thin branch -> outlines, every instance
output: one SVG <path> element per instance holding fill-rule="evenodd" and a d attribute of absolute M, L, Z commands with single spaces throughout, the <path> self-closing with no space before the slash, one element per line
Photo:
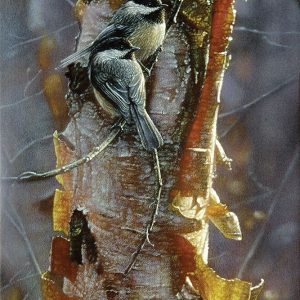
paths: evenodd
<path fill-rule="evenodd" d="M 27 91 L 34 82 L 42 72 L 41 68 L 30 80 L 29 79 L 24 89 L 23 95 L 25 96 L 23 97 L 27 97 L 26 93 Z M 29 74 L 28 74 L 30 70 L 30 68 L 27 72 L 27 76 L 29 77 Z"/>
<path fill-rule="evenodd" d="M 183 0 L 175 0 L 170 15 L 170 17 L 166 25 L 166 33 L 168 33 L 172 25 L 177 23 L 177 18 L 180 10 L 183 3 Z"/>
<path fill-rule="evenodd" d="M 286 35 L 299 36 L 300 38 L 300 32 L 296 31 L 281 32 L 279 31 L 264 31 L 256 29 L 244 27 L 245 26 L 238 26 L 234 27 L 233 31 L 237 31 L 246 32 L 252 33 L 260 35 L 282 35 L 280 36 Z"/>
<path fill-rule="evenodd" d="M 8 283 L 2 286 L 1 287 L 0 291 L 2 292 L 6 289 L 12 286 L 16 280 L 17 277 L 22 274 L 22 273 L 25 268 L 25 267 L 29 265 L 29 263 L 26 263 L 24 266 L 9 279 Z"/>
<path fill-rule="evenodd" d="M 42 90 L 29 96 L 27 96 L 23 98 L 22 99 L 15 102 L 14 103 L 6 104 L 0 106 L 0 110 L 3 109 L 9 108 L 14 106 L 17 105 L 18 105 L 31 99 L 31 98 L 39 96 L 43 94 L 44 90 Z"/>
<path fill-rule="evenodd" d="M 27 300 L 29 296 L 34 290 L 35 289 L 36 289 L 39 282 L 36 282 L 27 292 L 23 298 L 21 299 L 23 300 Z M 42 300 L 40 297 L 36 300 Z"/>
<path fill-rule="evenodd" d="M 264 201 L 268 199 L 274 194 L 274 190 L 266 192 L 265 192 L 261 194 L 251 197 L 243 201 L 239 201 L 238 203 L 231 205 L 231 209 L 234 210 L 238 209 L 240 207 L 246 205 L 244 204 L 249 204 L 253 203 L 257 201 L 259 202 Z"/>
<path fill-rule="evenodd" d="M 15 181 L 19 182 L 24 181 L 28 181 L 48 178 L 51 177 L 68 172 L 75 168 L 92 160 L 97 156 L 111 144 L 113 140 L 117 137 L 122 130 L 126 123 L 122 118 L 112 129 L 110 133 L 106 139 L 98 146 L 94 147 L 93 150 L 83 157 L 68 164 L 58 168 L 42 173 L 37 173 L 33 171 L 27 171 L 23 173 L 16 177 L 5 177 L 1 180 L 11 181 Z"/>
<path fill-rule="evenodd" d="M 277 204 L 281 198 L 281 194 L 294 170 L 294 169 L 296 165 L 299 160 L 300 152 L 300 146 L 298 145 L 295 150 L 295 152 L 279 187 L 273 194 L 274 198 L 270 207 L 269 208 L 266 221 L 262 226 L 245 258 L 240 268 L 237 276 L 240 278 L 242 277 L 251 260 L 254 256 L 265 234 L 268 222 L 270 219 L 272 215 Z"/>
<path fill-rule="evenodd" d="M 227 136 L 239 123 L 243 118 L 246 114 L 246 112 L 243 112 L 236 120 L 225 129 L 222 133 L 218 135 L 218 139 L 220 140 Z"/>
<path fill-rule="evenodd" d="M 297 75 L 293 75 L 295 76 L 292 76 L 284 82 L 276 87 L 270 91 L 262 95 L 245 105 L 226 113 L 221 113 L 218 118 L 221 119 L 234 114 L 236 113 L 240 113 L 240 116 L 231 124 L 220 134 L 218 136 L 219 139 L 222 139 L 228 135 L 239 123 L 246 115 L 249 110 L 248 109 L 254 106 L 260 102 L 271 96 L 277 92 L 281 89 L 287 86 L 297 80 Z M 244 107 L 247 106 L 246 108 Z"/>
<path fill-rule="evenodd" d="M 26 45 L 40 40 L 52 34 L 57 34 L 76 25 L 77 25 L 77 22 L 73 22 L 73 23 L 66 25 L 58 29 L 48 33 L 48 34 L 41 35 L 37 37 L 26 40 L 27 41 L 20 42 L 14 45 L 9 49 L 11 50 L 17 48 L 17 47 Z"/>
<path fill-rule="evenodd" d="M 221 258 L 230 254 L 229 251 L 223 251 L 221 254 L 208 258 L 208 262 L 209 260 L 210 262 Z"/>
<path fill-rule="evenodd" d="M 23 41 L 27 39 L 26 37 L 17 35 L 18 34 L 13 33 L 9 33 L 8 36 L 9 36 L 16 39 L 21 40 Z"/>
<path fill-rule="evenodd" d="M 143 235 L 145 233 L 141 231 L 136 229 L 124 226 L 122 226 L 121 229 L 124 230 L 131 232 L 141 234 L 139 235 Z"/>
<path fill-rule="evenodd" d="M 29 149 L 36 144 L 40 142 L 45 141 L 49 139 L 53 139 L 53 134 L 50 134 L 45 136 L 41 138 L 39 138 L 34 140 L 29 143 L 28 143 L 22 148 L 10 159 L 9 160 L 10 163 L 14 163 L 17 158 L 23 153 L 27 150 Z M 60 133 L 57 135 L 59 136 L 62 134 Z"/>
<path fill-rule="evenodd" d="M 20 272 L 17 273 L 11 278 L 7 284 L 1 287 L 0 291 L 2 292 L 6 290 L 6 289 L 11 287 L 15 284 L 22 281 L 35 277 L 40 276 L 40 273 L 38 273 L 27 275 L 23 277 L 19 278 L 16 279 L 17 276 L 20 275 Z"/>
<path fill-rule="evenodd" d="M 254 160 L 253 155 L 252 155 L 248 164 L 248 175 L 252 181 L 256 186 L 259 189 L 264 192 L 271 192 L 272 190 L 272 188 L 268 186 L 267 186 L 260 181 L 257 177 L 255 173 L 254 166 Z"/>
<path fill-rule="evenodd" d="M 294 74 L 294 75 L 290 77 L 285 81 L 281 83 L 271 90 L 258 97 L 252 101 L 235 109 L 231 110 L 231 111 L 219 114 L 219 119 L 222 119 L 233 115 L 244 111 L 254 106 L 263 100 L 271 96 L 280 90 L 288 85 L 297 81 L 299 75 L 298 74 Z"/>
<path fill-rule="evenodd" d="M 15 213 L 15 217 L 17 221 L 16 223 L 15 221 L 9 213 L 5 210 L 4 209 L 4 214 L 6 215 L 8 219 L 12 224 L 23 239 L 28 249 L 28 251 L 36 270 L 39 274 L 42 274 L 42 272 L 39 265 L 36 257 L 32 248 L 31 244 L 29 240 L 25 229 L 23 225 L 22 221 L 17 212 L 13 207 L 11 204 L 10 204 Z"/>
<path fill-rule="evenodd" d="M 238 27 L 234 28 L 234 31 L 237 31 L 246 32 L 258 35 L 260 37 L 270 45 L 282 48 L 290 49 L 294 49 L 294 47 L 288 46 L 274 41 L 269 37 L 274 36 L 290 36 L 294 38 L 299 38 L 300 36 L 300 32 L 295 31 L 285 32 L 276 32 L 278 31 L 271 32 L 254 29 L 248 28 L 241 26 L 242 27 Z"/>
<path fill-rule="evenodd" d="M 158 211 L 160 203 L 162 186 L 163 186 L 160 167 L 160 164 L 157 151 L 158 150 L 154 149 L 154 157 L 156 174 L 157 178 L 157 182 L 158 188 L 155 201 L 152 203 L 154 206 L 149 223 L 147 224 L 143 239 L 142 240 L 137 249 L 133 254 L 131 260 L 131 261 L 128 266 L 124 272 L 124 275 L 127 276 L 134 266 L 137 260 L 138 256 L 143 249 L 145 245 L 147 242 L 151 245 L 153 246 L 149 239 L 149 236 L 151 233 L 156 220 L 156 216 L 158 215 Z"/>
<path fill-rule="evenodd" d="M 71 0 L 63 0 L 66 2 L 72 7 L 76 6 L 75 5 Z"/>
<path fill-rule="evenodd" d="M 292 49 L 297 49 L 294 47 L 288 46 L 274 41 L 269 38 L 270 37 L 264 36 L 262 38 L 263 42 L 264 41 L 268 44 L 272 46 L 279 47 L 279 48 Z"/>

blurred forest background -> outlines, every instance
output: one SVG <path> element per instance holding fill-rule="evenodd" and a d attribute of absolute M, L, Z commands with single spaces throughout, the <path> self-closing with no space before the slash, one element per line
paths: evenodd
<path fill-rule="evenodd" d="M 236 0 L 237 18 L 230 50 L 232 58 L 225 76 L 221 100 L 221 109 L 218 131 L 220 139 L 228 155 L 233 159 L 232 173 L 220 169 L 215 183 L 219 196 L 240 219 L 243 235 L 242 243 L 224 239 L 216 229 L 211 227 L 209 264 L 221 275 L 228 278 L 237 276 L 257 284 L 262 277 L 267 282 L 260 299 L 268 300 L 295 300 L 300 298 L 299 283 L 300 244 L 299 215 L 299 76 L 300 50 L 300 3 L 296 0 Z M 52 134 L 55 129 L 62 130 L 68 122 L 67 109 L 64 98 L 67 87 L 63 72 L 54 70 L 59 61 L 74 50 L 75 38 L 78 32 L 78 25 L 72 13 L 73 2 L 69 0 L 5 0 L 0 2 L 1 48 L 1 176 L 14 176 L 26 170 L 48 170 L 55 165 Z M 54 234 L 52 230 L 52 196 L 57 185 L 55 178 L 44 181 L 25 183 L 2 183 L 1 200 L 1 295 L 4 299 L 40 299 L 39 275 L 48 269 L 51 238 Z"/>

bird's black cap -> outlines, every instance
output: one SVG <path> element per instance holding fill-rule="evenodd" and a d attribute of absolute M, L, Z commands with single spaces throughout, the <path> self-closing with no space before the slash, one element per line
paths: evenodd
<path fill-rule="evenodd" d="M 160 0 L 130 0 L 137 4 L 146 5 L 144 6 L 153 7 L 163 7 L 166 5 L 162 5 L 162 1 Z"/>
<path fill-rule="evenodd" d="M 124 38 L 120 37 L 114 37 L 102 41 L 102 42 L 97 45 L 98 51 L 103 51 L 111 49 L 122 50 L 129 50 L 136 51 L 140 49 L 140 48 L 133 46 L 129 41 Z"/>
<path fill-rule="evenodd" d="M 133 59 L 134 55 L 132 54 L 136 51 L 141 49 L 140 48 L 133 45 L 127 40 L 123 38 L 118 37 L 115 37 L 104 40 L 96 45 L 94 47 L 91 53 L 90 59 L 99 52 L 102 52 L 108 50 L 116 50 L 125 51 L 125 55 L 122 57 L 125 59 Z"/>

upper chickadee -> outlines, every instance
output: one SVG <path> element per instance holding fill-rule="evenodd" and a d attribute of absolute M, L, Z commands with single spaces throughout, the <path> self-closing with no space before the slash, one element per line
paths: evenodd
<path fill-rule="evenodd" d="M 146 96 L 144 75 L 140 66 L 135 57 L 134 52 L 139 49 L 126 40 L 121 38 L 111 38 L 93 48 L 89 60 L 89 73 L 90 81 L 93 87 L 94 93 L 100 105 L 108 112 L 113 115 L 120 115 L 129 123 L 133 122 L 136 126 L 143 146 L 148 150 L 158 149 L 163 143 L 162 137 L 147 113 L 145 108 Z"/>
<path fill-rule="evenodd" d="M 127 39 L 134 45 L 140 48 L 140 51 L 136 54 L 138 60 L 143 61 L 153 54 L 156 50 L 156 49 L 162 45 L 165 35 L 166 28 L 165 19 L 165 7 L 168 5 L 162 4 L 161 0 L 130 0 L 125 3 L 114 13 L 110 22 L 106 28 L 100 33 L 91 45 L 69 56 L 61 61 L 60 67 L 62 68 L 90 54 L 95 47 L 104 40 L 114 37 L 121 37 Z"/>

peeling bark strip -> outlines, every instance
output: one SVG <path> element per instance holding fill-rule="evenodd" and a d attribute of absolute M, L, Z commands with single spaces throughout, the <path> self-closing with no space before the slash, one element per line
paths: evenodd
<path fill-rule="evenodd" d="M 235 17 L 233 1 L 223 1 L 219 0 L 214 2 L 212 9 L 212 18 L 210 34 L 209 58 L 204 82 L 200 94 L 197 105 L 196 113 L 188 131 L 180 161 L 177 182 L 172 192 L 173 200 L 173 206 L 181 214 L 187 218 L 195 219 L 201 222 L 203 227 L 198 233 L 191 233 L 184 236 L 196 247 L 198 253 L 206 263 L 208 258 L 208 217 L 215 224 L 225 237 L 240 240 L 241 238 L 241 233 L 238 220 L 235 214 L 229 211 L 226 206 L 222 205 L 218 196 L 212 187 L 217 158 L 222 160 L 228 164 L 228 160 L 221 146 L 217 141 L 216 131 L 217 127 L 217 119 L 220 100 L 220 93 L 222 86 L 223 78 L 227 62 L 227 48 L 230 40 Z"/>
<path fill-rule="evenodd" d="M 222 204 L 212 186 L 216 156 L 228 164 L 228 160 L 221 146 L 216 147 L 216 125 L 220 92 L 226 61 L 226 52 L 234 19 L 233 1 L 215 0 L 213 5 L 207 0 L 195 0 L 192 7 L 189 1 L 184 1 L 180 17 L 184 22 L 172 27 L 164 44 L 164 48 L 147 84 L 147 109 L 165 139 L 165 144 L 159 151 L 162 178 L 164 185 L 161 191 L 161 204 L 150 241 L 139 255 L 134 269 L 124 278 L 124 272 L 139 244 L 143 233 L 151 217 L 152 204 L 155 200 L 156 183 L 151 155 L 143 150 L 135 128 L 126 125 L 121 135 L 100 156 L 68 173 L 59 175 L 57 179 L 62 185 L 62 191 L 57 191 L 53 214 L 55 229 L 68 234 L 68 240 L 56 237 L 52 244 L 51 269 L 42 276 L 44 299 L 82 299 L 86 300 L 113 299 L 154 299 L 255 300 L 262 286 L 253 287 L 250 283 L 221 279 L 206 263 L 208 252 L 208 217 L 226 237 L 240 239 L 241 235 L 237 217 Z M 86 70 L 79 64 L 71 66 L 68 73 L 69 85 L 68 101 L 70 108 L 71 122 L 63 133 L 67 140 L 74 145 L 74 151 L 70 150 L 64 142 L 54 138 L 59 167 L 84 155 L 106 138 L 114 122 L 95 104 L 86 79 Z M 109 15 L 121 4 L 119 0 L 95 1 L 81 0 L 75 8 L 81 23 L 82 30 L 78 42 L 78 48 L 84 47 L 105 25 Z M 210 43 L 209 61 L 206 69 L 206 53 Z M 209 42 L 207 36 L 211 32 Z"/>
<path fill-rule="evenodd" d="M 186 140 L 180 164 L 179 180 L 177 188 L 180 193 L 185 196 L 200 196 L 207 200 L 212 183 L 212 179 L 216 138 L 216 129 L 217 117 L 220 100 L 220 92 L 222 87 L 223 77 L 227 61 L 227 49 L 231 35 L 234 17 L 233 1 L 219 1 L 214 2 L 212 14 L 212 24 L 210 36 L 210 42 L 209 59 L 204 84 L 198 102 L 198 107 L 193 121 L 190 127 Z"/>

